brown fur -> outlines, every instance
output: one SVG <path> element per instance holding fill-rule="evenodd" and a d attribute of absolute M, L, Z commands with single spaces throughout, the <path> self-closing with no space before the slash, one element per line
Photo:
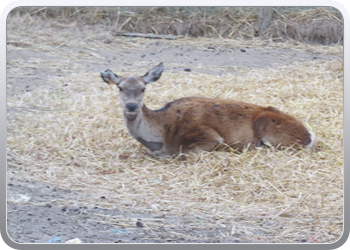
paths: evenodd
<path fill-rule="evenodd" d="M 120 78 L 109 70 L 100 73 L 106 83 L 115 82 L 121 90 L 120 97 L 127 126 L 131 135 L 140 142 L 151 150 L 153 155 L 171 155 L 199 150 L 211 151 L 226 145 L 240 151 L 246 148 L 258 147 L 268 143 L 275 147 L 305 146 L 312 147 L 314 143 L 314 136 L 310 134 L 303 124 L 292 116 L 286 114 L 271 106 L 266 107 L 238 101 L 205 98 L 201 97 L 188 97 L 179 99 L 169 103 L 159 110 L 150 110 L 143 103 L 143 94 L 142 90 L 149 82 L 156 81 L 162 73 L 163 66 L 162 63 L 142 77 L 136 77 Z M 142 105 L 133 114 L 127 109 L 128 101 L 135 103 Z"/>
<path fill-rule="evenodd" d="M 174 101 L 168 109 L 159 112 L 148 110 L 145 106 L 143 107 L 145 118 L 157 121 L 155 126 L 159 126 L 163 139 L 166 150 L 169 154 L 176 154 L 181 151 L 186 153 L 193 150 L 197 147 L 203 150 L 210 151 L 217 147 L 220 142 L 224 143 L 235 149 L 242 150 L 247 147 L 260 146 L 261 140 L 267 141 L 273 146 L 290 146 L 294 144 L 297 146 L 306 146 L 311 142 L 309 133 L 300 121 L 272 107 L 264 107 L 252 104 L 230 100 L 213 99 L 194 97 L 189 97 Z"/>

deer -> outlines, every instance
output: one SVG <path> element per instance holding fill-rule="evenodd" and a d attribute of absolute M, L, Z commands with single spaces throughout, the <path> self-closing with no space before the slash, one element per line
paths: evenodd
<path fill-rule="evenodd" d="M 124 122 L 131 136 L 147 148 L 149 154 L 156 156 L 171 156 L 193 152 L 204 151 L 212 151 L 227 147 L 241 152 L 245 149 L 249 150 L 260 147 L 273 147 L 278 149 L 287 148 L 305 148 L 309 150 L 315 146 L 315 134 L 307 130 L 302 122 L 272 106 L 267 107 L 241 101 L 226 99 L 218 99 L 202 97 L 184 97 L 170 102 L 160 109 L 154 110 L 149 109 L 144 103 L 144 97 L 147 84 L 157 81 L 161 77 L 164 67 L 162 62 L 142 76 L 132 76 L 120 77 L 108 69 L 100 72 L 102 80 L 109 84 L 115 84 L 119 89 L 119 99 L 123 112 Z"/>

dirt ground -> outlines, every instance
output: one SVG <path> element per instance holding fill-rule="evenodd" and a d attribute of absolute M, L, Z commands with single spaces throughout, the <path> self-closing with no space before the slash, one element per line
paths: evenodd
<path fill-rule="evenodd" d="M 224 225 L 218 226 L 215 220 L 191 216 L 169 216 L 165 214 L 148 214 L 98 208 L 60 206 L 59 200 L 68 199 L 73 199 L 81 194 L 73 191 L 57 188 L 44 183 L 28 180 L 21 180 L 10 177 L 8 181 L 8 215 L 7 224 L 9 236 L 16 242 L 25 243 L 61 243 L 74 238 L 78 238 L 85 243 L 183 243 L 233 243 L 242 241 L 227 236 L 231 229 Z M 18 194 L 24 194 L 31 198 L 29 202 L 24 204 L 12 202 L 20 200 Z M 115 225 L 109 222 L 110 217 L 116 219 Z M 10 173 L 17 171 L 9 168 Z M 244 241 L 248 242 L 259 242 L 257 241 Z"/>
<path fill-rule="evenodd" d="M 7 98 L 18 98 L 25 93 L 49 84 L 50 77 L 85 72 L 99 72 L 108 68 L 116 72 L 130 71 L 140 69 L 140 74 L 144 74 L 149 68 L 161 62 L 165 63 L 165 71 L 188 71 L 214 75 L 224 74 L 228 72 L 235 73 L 235 67 L 247 67 L 252 69 L 262 67 L 273 67 L 281 64 L 286 65 L 299 60 L 327 60 L 342 59 L 342 54 L 323 54 L 311 49 L 288 48 L 268 42 L 257 45 L 240 43 L 239 45 L 229 41 L 219 42 L 214 39 L 198 39 L 198 45 L 194 39 L 185 39 L 173 41 L 115 37 L 106 31 L 98 33 L 94 36 L 86 37 L 87 28 L 81 29 L 68 28 L 57 32 L 64 32 L 59 40 L 50 41 L 50 32 L 37 32 L 37 43 L 30 43 L 30 32 L 9 30 L 8 35 L 7 58 L 8 69 L 14 69 L 7 76 Z M 261 230 L 257 228 L 250 240 L 242 239 L 237 235 L 232 235 L 230 224 L 218 223 L 213 219 L 189 215 L 185 216 L 168 215 L 166 211 L 155 213 L 139 213 L 91 207 L 68 206 L 63 202 L 85 194 L 74 191 L 62 189 L 50 184 L 29 179 L 21 175 L 21 170 L 11 166 L 11 161 L 9 157 L 7 171 L 7 229 L 9 237 L 15 242 L 24 243 L 61 243 L 77 237 L 84 243 L 220 243 L 259 242 L 259 234 L 263 232 L 264 224 L 260 224 Z M 79 64 L 80 72 L 72 72 L 69 68 L 70 63 Z M 49 63 L 55 62 L 66 67 L 48 67 Z M 7 106 L 9 118 L 16 108 Z M 95 45 L 97 41 L 108 45 L 101 48 Z M 77 47 L 73 40 L 82 45 Z M 306 242 L 306 239 L 299 239 L 299 242 Z M 107 198 L 101 195 L 101 199 Z"/>
<path fill-rule="evenodd" d="M 307 60 L 330 60 L 335 58 L 339 58 L 339 55 L 333 56 L 312 51 L 304 51 L 299 49 L 274 47 L 271 43 L 264 44 L 259 47 L 240 46 L 238 47 L 225 44 L 222 46 L 215 46 L 215 40 L 205 39 L 207 41 L 199 47 L 193 46 L 193 41 L 180 43 L 177 41 L 174 46 L 171 41 L 157 41 L 143 43 L 142 39 L 133 39 L 132 42 L 137 43 L 141 43 L 142 47 L 133 49 L 128 48 L 117 51 L 110 51 L 103 49 L 93 49 L 94 55 L 98 55 L 98 58 L 90 58 L 85 62 L 82 60 L 79 62 L 80 66 L 88 71 L 92 71 L 99 72 L 108 68 L 118 71 L 127 71 L 140 69 L 140 74 L 144 74 L 149 68 L 161 62 L 165 63 L 165 71 L 183 71 L 186 69 L 199 73 L 216 75 L 235 72 L 234 67 L 262 68 L 280 64 L 289 64 L 296 61 Z M 36 87 L 47 83 L 48 78 L 52 75 L 58 73 L 42 66 L 32 65 L 30 72 L 24 72 L 17 76 L 9 75 L 7 84 L 8 90 L 7 94 L 12 95 L 19 92 L 29 91 Z M 31 63 L 31 58 L 39 58 L 43 61 L 64 61 L 66 58 L 46 53 L 33 52 L 30 48 L 13 49 L 9 46 L 7 52 L 8 60 L 19 59 L 25 63 Z M 83 49 L 72 47 L 65 45 L 63 50 L 67 52 L 84 53 L 92 53 Z M 112 41 L 109 40 L 105 41 L 113 46 L 119 40 L 116 38 Z M 21 46 L 21 43 L 13 43 L 14 46 Z M 177 66 L 168 67 L 173 63 Z M 30 81 L 27 80 L 30 73 Z M 127 39 L 119 38 L 124 41 Z M 140 61 L 146 62 L 143 64 Z M 150 65 L 145 67 L 145 64 Z"/>

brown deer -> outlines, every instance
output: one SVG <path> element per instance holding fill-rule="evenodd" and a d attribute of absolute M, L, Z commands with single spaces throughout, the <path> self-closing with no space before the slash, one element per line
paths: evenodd
<path fill-rule="evenodd" d="M 167 103 L 163 108 L 156 110 L 150 110 L 143 102 L 144 94 L 146 85 L 159 79 L 163 71 L 163 62 L 142 76 L 119 77 L 110 70 L 102 71 L 101 76 L 104 81 L 109 84 L 116 84 L 120 92 L 120 103 L 122 107 L 126 126 L 133 137 L 149 149 L 149 154 L 161 156 L 174 155 L 199 150 L 211 151 L 226 146 L 241 151 L 245 148 L 261 147 L 269 144 L 277 148 L 294 147 L 305 147 L 309 149 L 315 145 L 315 135 L 307 130 L 303 124 L 295 118 L 280 111 L 272 106 L 266 107 L 239 101 L 215 99 L 200 97 L 186 97 Z"/>

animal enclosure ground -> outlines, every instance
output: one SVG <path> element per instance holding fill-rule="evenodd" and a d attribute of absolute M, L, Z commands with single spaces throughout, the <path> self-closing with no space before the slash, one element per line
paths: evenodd
<path fill-rule="evenodd" d="M 10 238 L 17 242 L 27 243 L 63 242 L 77 237 L 85 243 L 170 243 L 203 242 L 234 243 L 238 242 L 329 243 L 336 242 L 343 233 L 343 46 L 315 46 L 298 43 L 273 43 L 269 41 L 195 38 L 183 38 L 172 41 L 112 36 L 111 27 L 66 25 L 50 20 L 46 22 L 34 18 L 29 22 L 14 17 L 8 20 L 7 47 L 7 200 L 7 227 Z M 149 156 L 143 146 L 129 136 L 124 126 L 116 87 L 107 85 L 100 79 L 99 72 L 109 68 L 119 75 L 142 74 L 160 62 L 164 62 L 165 70 L 160 80 L 147 86 L 145 103 L 154 110 L 175 99 L 189 95 L 242 100 L 258 104 L 275 106 L 301 120 L 319 139 L 319 144 L 312 155 L 305 151 L 262 149 L 242 152 L 205 152 L 189 155 L 185 162 L 175 158 L 158 158 Z"/>

